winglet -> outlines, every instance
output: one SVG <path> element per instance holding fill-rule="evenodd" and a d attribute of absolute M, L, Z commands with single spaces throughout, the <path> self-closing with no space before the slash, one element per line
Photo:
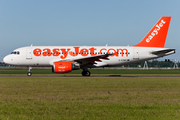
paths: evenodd
<path fill-rule="evenodd" d="M 135 47 L 155 47 L 164 48 L 165 43 L 168 30 L 171 18 L 172 17 L 162 17 L 155 25 L 150 31 L 144 38 L 141 42 L 136 45 L 133 46 Z"/>

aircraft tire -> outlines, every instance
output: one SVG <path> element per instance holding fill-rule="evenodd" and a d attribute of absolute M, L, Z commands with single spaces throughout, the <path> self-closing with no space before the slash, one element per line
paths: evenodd
<path fill-rule="evenodd" d="M 82 76 L 90 76 L 91 72 L 90 74 L 90 71 L 82 71 Z"/>
<path fill-rule="evenodd" d="M 86 71 L 86 76 L 90 76 L 91 72 L 90 74 L 90 71 Z"/>
<path fill-rule="evenodd" d="M 28 72 L 27 75 L 28 76 L 30 77 L 32 74 L 31 72 Z"/>

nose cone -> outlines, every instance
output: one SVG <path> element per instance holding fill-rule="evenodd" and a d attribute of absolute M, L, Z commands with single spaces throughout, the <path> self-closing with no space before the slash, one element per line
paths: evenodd
<path fill-rule="evenodd" d="M 5 56 L 2 61 L 4 63 L 6 63 L 7 60 L 6 56 Z"/>
<path fill-rule="evenodd" d="M 10 64 L 10 60 L 11 61 L 9 56 L 5 56 L 3 59 L 3 62 L 7 64 Z"/>

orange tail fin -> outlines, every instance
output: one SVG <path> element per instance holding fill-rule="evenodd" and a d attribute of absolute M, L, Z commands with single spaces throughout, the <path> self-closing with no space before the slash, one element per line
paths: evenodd
<path fill-rule="evenodd" d="M 136 45 L 133 46 L 135 47 L 155 47 L 164 48 L 165 43 L 168 30 L 171 18 L 172 17 L 162 17 L 155 25 L 150 31 L 144 38 L 141 42 Z"/>

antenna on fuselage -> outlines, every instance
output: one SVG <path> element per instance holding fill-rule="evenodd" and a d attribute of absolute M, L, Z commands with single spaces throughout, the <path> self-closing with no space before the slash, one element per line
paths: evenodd
<path fill-rule="evenodd" d="M 106 44 L 106 48 L 108 45 L 109 44 Z"/>
<path fill-rule="evenodd" d="M 31 48 L 33 45 L 34 44 L 31 44 Z"/>

